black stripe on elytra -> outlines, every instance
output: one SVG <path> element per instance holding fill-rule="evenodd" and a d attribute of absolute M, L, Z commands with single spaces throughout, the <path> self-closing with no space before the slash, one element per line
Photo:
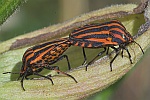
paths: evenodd
<path fill-rule="evenodd" d="M 27 60 L 27 62 L 31 62 L 32 60 L 35 60 L 40 54 L 46 51 L 51 48 L 53 49 L 56 48 L 58 46 L 64 43 L 67 43 L 69 46 L 70 44 L 68 44 L 67 42 L 63 42 L 63 40 L 55 41 L 54 42 L 52 41 L 52 42 L 48 42 L 53 44 L 47 44 L 47 43 L 44 43 L 42 46 L 44 46 L 39 49 L 39 51 L 36 52 L 34 52 L 34 56 Z M 34 47 L 34 49 L 38 47 Z M 45 44 L 47 44 L 46 46 Z M 48 47 L 47 45 L 49 45 Z M 58 43 L 57 43 L 58 42 Z M 60 42 L 60 43 L 59 42 Z M 39 47 L 38 48 L 39 48 Z M 49 51 L 48 52 L 49 52 Z"/>
<path fill-rule="evenodd" d="M 115 42 L 119 45 L 123 43 L 124 43 L 121 39 L 117 38 L 112 38 L 112 42 Z"/>
<path fill-rule="evenodd" d="M 72 44 L 72 45 L 79 44 L 76 46 L 82 46 L 83 43 L 84 45 L 84 47 L 88 47 L 90 44 L 93 45 L 95 46 L 93 47 L 98 47 L 102 46 L 103 42 L 99 42 L 93 41 L 89 40 L 91 41 L 87 40 L 79 39 L 72 39 L 70 40 Z"/>
<path fill-rule="evenodd" d="M 57 40 L 48 42 L 38 45 L 37 45 L 31 48 L 34 50 L 45 47 L 48 45 L 51 45 L 49 46 L 53 45 L 52 46 L 57 45 L 55 46 L 60 45 L 58 44 L 64 41 L 67 41 L 63 39 L 62 41 L 62 39 L 58 40 L 60 39 Z"/>
<path fill-rule="evenodd" d="M 111 25 L 113 26 L 109 26 L 109 28 L 110 30 L 114 28 L 117 28 L 123 31 L 123 32 L 127 32 L 125 31 L 126 29 L 116 25 Z"/>
<path fill-rule="evenodd" d="M 28 56 L 32 54 L 34 52 L 29 52 L 29 54 L 27 50 L 26 54 L 27 53 L 25 56 L 23 56 L 22 60 L 24 64 L 26 61 Z"/>
<path fill-rule="evenodd" d="M 37 58 L 39 55 L 47 50 L 53 46 L 48 46 L 50 47 L 47 47 L 43 49 L 38 51 L 39 52 L 34 52 L 34 56 L 33 56 L 27 60 L 27 63 L 29 63 Z"/>
<path fill-rule="evenodd" d="M 93 46 L 90 48 L 100 48 L 104 46 L 105 44 L 105 42 L 102 42 L 90 41 L 90 44 Z"/>
<path fill-rule="evenodd" d="M 98 39 L 102 39 L 110 37 L 110 35 L 108 34 L 94 34 L 90 35 L 84 36 L 80 39 L 84 39 L 82 40 L 87 39 L 94 38 Z"/>
<path fill-rule="evenodd" d="M 105 31 L 109 30 L 109 27 L 108 26 L 105 26 L 101 27 L 95 28 L 84 30 L 75 34 L 69 35 L 72 37 L 78 36 L 82 34 L 90 33 L 95 32 Z"/>
<path fill-rule="evenodd" d="M 84 30 L 74 34 L 73 32 L 70 36 L 73 37 L 78 36 L 82 34 L 90 33 L 95 32 L 100 32 L 110 30 L 113 28 L 119 28 L 121 30 L 125 32 L 125 28 L 123 28 L 118 25 L 114 25 L 110 26 L 106 26 L 100 27 L 95 27 L 90 29 Z M 76 32 L 77 32 L 77 31 L 76 30 Z"/>
<path fill-rule="evenodd" d="M 93 28 L 85 30 L 82 31 L 75 34 L 69 35 L 72 37 L 78 36 L 82 34 L 90 33 L 95 32 L 100 32 L 109 30 L 113 28 L 118 28 L 124 32 L 126 32 L 125 29 L 124 29 L 121 27 L 116 25 L 112 25 L 112 26 L 107 27 L 109 26 L 105 26 L 97 28 Z"/>
<path fill-rule="evenodd" d="M 72 33 L 74 33 L 78 31 L 85 30 L 83 29 L 88 28 L 93 27 L 106 25 L 107 26 L 109 24 L 116 23 L 120 25 L 125 28 L 119 21 L 115 20 L 113 20 L 106 22 L 102 23 L 98 23 L 88 24 L 80 27 L 74 30 Z"/>
<path fill-rule="evenodd" d="M 32 47 L 35 49 L 33 50 L 39 49 L 39 51 L 35 52 L 34 51 L 34 56 L 33 56 L 27 60 L 27 62 L 31 62 L 31 61 L 36 59 L 40 54 L 51 48 L 55 48 L 57 46 L 61 44 L 59 42 L 58 45 L 56 41 L 51 41 L 53 42 L 50 42 L 39 45 Z M 59 41 L 60 41 L 60 40 L 59 39 Z M 62 41 L 62 40 L 61 39 L 61 41 Z M 49 44 L 50 43 L 52 44 Z"/>

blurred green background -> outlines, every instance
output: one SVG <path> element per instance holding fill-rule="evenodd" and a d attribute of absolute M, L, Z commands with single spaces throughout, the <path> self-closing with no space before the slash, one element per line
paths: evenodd
<path fill-rule="evenodd" d="M 39 29 L 55 24 L 63 22 L 81 14 L 91 11 L 99 9 L 105 7 L 107 7 L 113 4 L 119 4 L 134 3 L 139 4 L 141 0 L 27 0 L 27 2 L 25 3 L 10 17 L 8 19 L 4 24 L 0 26 L 0 42 L 10 39 L 19 35 L 23 34 Z M 150 72 L 149 74 L 150 69 L 149 64 L 150 66 L 149 58 L 150 60 L 149 52 L 146 52 L 144 57 L 140 63 L 131 72 L 118 82 L 102 92 L 97 93 L 93 95 L 90 97 L 86 98 L 86 100 L 115 100 L 149 100 L 150 98 L 150 78 L 147 77 L 150 76 Z"/>

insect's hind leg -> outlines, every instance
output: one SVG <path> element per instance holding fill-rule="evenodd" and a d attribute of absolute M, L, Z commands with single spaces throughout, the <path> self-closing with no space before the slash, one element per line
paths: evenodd
<path fill-rule="evenodd" d="M 38 76 L 43 77 L 50 80 L 52 84 L 53 85 L 54 85 L 53 81 L 49 76 L 45 76 L 37 73 L 35 72 L 34 71 L 33 75 L 37 75 Z"/>
<path fill-rule="evenodd" d="M 50 70 L 54 70 L 58 73 L 64 74 L 65 75 L 71 78 L 77 83 L 78 83 L 76 79 L 72 76 L 68 74 L 57 69 L 58 66 L 47 66 L 43 68 Z"/>
<path fill-rule="evenodd" d="M 86 65 L 86 72 L 87 70 L 88 65 L 92 64 L 95 60 L 96 58 L 100 56 L 104 53 L 105 53 L 107 49 L 104 47 L 104 50 L 102 51 L 94 58 Z"/>

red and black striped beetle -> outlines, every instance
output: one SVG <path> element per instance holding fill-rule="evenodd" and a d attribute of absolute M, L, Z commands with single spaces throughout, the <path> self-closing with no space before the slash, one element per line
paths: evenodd
<path fill-rule="evenodd" d="M 25 90 L 24 85 L 23 87 L 23 82 L 24 78 L 27 79 L 28 79 L 27 77 L 31 75 L 35 75 L 49 79 L 52 83 L 53 85 L 53 83 L 52 79 L 48 76 L 46 76 L 39 74 L 43 69 L 54 70 L 59 73 L 61 73 L 70 77 L 77 83 L 76 79 L 72 76 L 64 72 L 60 71 L 58 66 L 51 66 L 51 65 L 64 58 L 66 58 L 66 59 L 68 63 L 68 67 L 70 71 L 70 65 L 69 60 L 67 55 L 62 55 L 70 46 L 70 41 L 69 43 L 68 38 L 62 38 L 53 41 L 44 43 L 39 45 L 34 46 L 26 50 L 22 58 L 22 67 L 20 73 L 6 72 L 2 74 L 10 73 L 15 74 L 20 74 L 19 78 L 18 76 L 18 81 L 20 77 L 21 79 L 21 85 L 23 90 Z"/>
<path fill-rule="evenodd" d="M 96 58 L 106 52 L 107 55 L 108 53 L 109 47 L 115 50 L 116 51 L 116 55 L 115 56 L 110 62 L 110 69 L 112 72 L 112 64 L 115 59 L 119 54 L 122 49 L 122 58 L 123 56 L 123 50 L 126 50 L 128 54 L 130 61 L 132 64 L 131 56 L 126 46 L 131 43 L 133 42 L 137 44 L 140 48 L 143 54 L 144 54 L 144 52 L 140 45 L 134 41 L 133 37 L 130 34 L 123 25 L 122 23 L 117 20 L 110 20 L 112 21 L 102 23 L 100 24 L 98 23 L 85 25 L 76 29 L 69 35 L 69 39 L 71 43 L 71 45 L 78 46 L 82 47 L 83 49 L 84 60 L 83 64 L 87 63 L 86 62 L 86 56 L 84 48 L 103 48 L 105 49 L 101 52 L 93 59 L 86 65 L 86 69 L 87 71 L 87 66 L 91 64 Z M 120 46 L 117 48 L 113 46 L 115 46 Z M 106 51 L 107 49 L 107 53 Z"/>

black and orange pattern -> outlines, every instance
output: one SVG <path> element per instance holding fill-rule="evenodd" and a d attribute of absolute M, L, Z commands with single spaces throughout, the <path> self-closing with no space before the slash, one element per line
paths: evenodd
<path fill-rule="evenodd" d="M 100 24 L 90 24 L 80 27 L 76 29 L 69 35 L 69 39 L 72 45 L 77 46 L 79 46 L 83 48 L 84 61 L 83 64 L 86 62 L 86 56 L 84 48 L 104 48 L 104 51 L 100 52 L 97 56 L 86 65 L 86 69 L 87 71 L 87 66 L 91 64 L 97 57 L 103 54 L 107 49 L 107 54 L 108 52 L 109 47 L 113 48 L 116 52 L 116 53 L 115 57 L 111 60 L 110 64 L 111 72 L 112 70 L 112 63 L 118 55 L 121 50 L 123 54 L 123 50 L 126 50 L 128 54 L 130 61 L 132 64 L 131 56 L 127 48 L 126 47 L 128 44 L 133 42 L 137 44 L 134 40 L 133 38 L 126 29 L 123 25 L 122 23 L 117 20 L 111 20 L 111 21 Z M 119 48 L 118 49 L 113 46 L 119 46 Z M 142 49 L 139 44 L 138 44 L 142 51 L 144 53 Z M 108 46 L 108 50 L 107 48 Z"/>
<path fill-rule="evenodd" d="M 60 71 L 58 66 L 51 66 L 58 61 L 64 59 L 62 58 L 66 58 L 68 64 L 68 68 L 69 70 L 71 69 L 68 57 L 67 55 L 62 55 L 71 45 L 78 46 L 82 47 L 83 49 L 84 60 L 83 64 L 85 64 L 86 64 L 86 69 L 87 70 L 88 65 L 89 65 L 94 62 L 96 58 L 100 56 L 104 53 L 108 54 L 109 47 L 115 50 L 116 54 L 114 58 L 110 61 L 110 69 L 112 72 L 112 64 L 116 57 L 120 54 L 120 50 L 123 58 L 123 50 L 126 50 L 128 54 L 131 64 L 132 62 L 130 53 L 128 50 L 126 46 L 131 43 L 133 42 L 137 44 L 140 48 L 143 53 L 145 53 L 144 52 L 139 44 L 135 42 L 133 38 L 123 25 L 122 23 L 117 20 L 111 20 L 111 21 L 99 24 L 91 24 L 85 25 L 76 29 L 66 38 L 62 38 L 49 42 L 48 42 L 34 46 L 26 50 L 22 58 L 22 67 L 20 73 L 6 72 L 2 74 L 10 73 L 15 74 L 20 74 L 19 78 L 17 79 L 21 78 L 21 86 L 24 91 L 23 81 L 24 79 L 28 79 L 28 76 L 33 75 L 35 75 L 49 79 L 52 83 L 53 85 L 53 82 L 50 76 L 46 76 L 39 74 L 43 69 L 54 70 L 59 73 L 69 76 L 71 78 L 77 83 L 76 79 L 72 76 L 64 72 Z M 87 64 L 86 63 L 86 56 L 84 48 L 103 48 L 104 50 L 102 51 L 94 58 L 88 63 Z M 120 46 L 118 48 L 114 47 L 116 46 Z"/>
<path fill-rule="evenodd" d="M 70 41 L 69 43 L 68 38 L 62 38 L 53 41 L 44 43 L 39 45 L 34 46 L 26 50 L 22 58 L 22 63 L 23 61 L 22 67 L 20 73 L 20 75 L 18 79 L 21 78 L 21 85 L 23 89 L 24 90 L 23 82 L 24 78 L 28 79 L 27 77 L 31 75 L 35 75 L 43 77 L 48 79 L 53 83 L 52 79 L 48 76 L 46 76 L 39 74 L 43 69 L 54 70 L 59 73 L 66 75 L 70 77 L 77 83 L 76 79 L 72 76 L 64 72 L 60 71 L 58 66 L 51 66 L 51 65 L 64 58 L 66 58 L 67 62 L 68 62 L 68 66 L 69 70 L 71 69 L 70 66 L 69 60 L 67 55 L 62 55 L 70 46 Z M 8 73 L 12 73 L 10 72 L 5 72 Z"/>
<path fill-rule="evenodd" d="M 130 42 L 134 40 L 133 39 L 131 35 L 127 32 L 125 28 L 120 22 L 116 20 L 114 20 L 100 24 L 91 24 L 80 27 L 74 30 L 69 36 L 70 42 L 71 40 L 72 45 L 84 47 L 89 48 L 93 48 L 93 47 L 95 48 L 111 46 L 123 44 L 126 42 Z"/>

